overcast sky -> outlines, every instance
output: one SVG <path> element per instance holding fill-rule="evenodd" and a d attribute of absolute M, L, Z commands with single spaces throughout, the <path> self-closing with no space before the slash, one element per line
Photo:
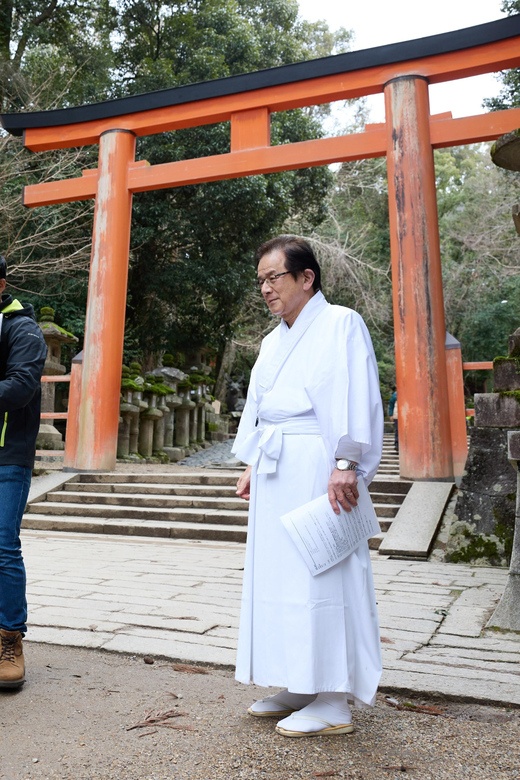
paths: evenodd
<path fill-rule="evenodd" d="M 430 4 L 419 0 L 343 0 L 299 0 L 301 17 L 313 21 L 325 19 L 332 30 L 342 26 L 353 31 L 355 35 L 353 51 L 438 34 L 497 20 L 506 16 L 500 11 L 501 0 L 436 0 Z M 501 86 L 493 74 L 486 75 L 430 86 L 431 113 L 439 113 L 451 110 L 454 117 L 483 113 L 482 99 L 497 95 Z M 384 107 L 382 94 L 368 98 L 372 122 L 384 121 Z"/>

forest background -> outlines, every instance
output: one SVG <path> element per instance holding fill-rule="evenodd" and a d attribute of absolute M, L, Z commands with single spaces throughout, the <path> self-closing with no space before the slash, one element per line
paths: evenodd
<path fill-rule="evenodd" d="M 374 340 L 384 396 L 395 379 L 386 170 L 384 158 L 349 163 L 138 194 L 134 196 L 124 360 L 139 359 L 147 370 L 157 364 L 164 352 L 174 353 L 178 365 L 192 352 L 205 347 L 220 376 L 245 374 L 246 381 L 263 337 L 275 324 L 254 287 L 253 251 L 261 242 L 281 232 L 297 233 L 311 242 L 324 269 L 324 293 L 330 302 L 353 307 L 365 318 Z M 332 33 L 324 22 L 310 23 L 299 18 L 296 0 L 0 0 L 0 104 L 3 112 L 37 111 L 88 103 L 192 83 L 347 51 L 353 34 L 344 28 Z M 520 325 L 520 238 L 513 229 L 511 206 L 520 201 L 520 175 L 498 169 L 491 163 L 488 144 L 435 151 L 435 160 L 447 330 L 461 341 L 464 361 L 489 360 L 507 349 L 507 336 Z M 89 201 L 25 210 L 20 199 L 23 185 L 75 176 L 97 165 L 97 147 L 33 154 L 24 149 L 21 140 L 0 132 L 0 252 L 8 258 L 10 291 L 36 307 L 53 306 L 57 322 L 83 339 L 94 204 Z M 153 164 L 227 152 L 230 144 L 229 122 L 137 139 L 137 157 Z M 272 143 L 295 142 L 332 134 L 328 105 L 272 115 Z M 489 110 L 520 105 L 520 71 L 504 72 L 501 97 L 486 103 Z M 333 134 L 361 130 L 368 119 L 363 99 L 354 103 L 349 126 L 335 126 Z M 468 387 L 475 390 L 486 376 L 482 372 L 468 376 Z M 505 0 L 507 13 L 520 13 L 520 0 Z"/>

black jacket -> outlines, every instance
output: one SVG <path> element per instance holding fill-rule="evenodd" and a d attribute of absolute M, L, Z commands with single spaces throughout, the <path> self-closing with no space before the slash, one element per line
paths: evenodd
<path fill-rule="evenodd" d="M 36 322 L 33 307 L 29 305 L 23 306 L 9 295 L 2 295 L 0 306 L 0 466 L 13 465 L 32 468 L 34 464 L 36 439 L 40 425 L 41 387 L 40 381 L 47 352 L 47 347 L 41 330 Z"/>

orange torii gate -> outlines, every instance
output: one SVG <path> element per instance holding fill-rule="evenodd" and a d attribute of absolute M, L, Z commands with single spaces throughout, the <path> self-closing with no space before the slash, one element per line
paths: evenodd
<path fill-rule="evenodd" d="M 454 440 L 465 441 L 464 420 L 452 415 L 450 430 L 450 402 L 461 390 L 448 382 L 445 355 L 445 329 L 433 149 L 491 140 L 520 126 L 520 108 L 452 120 L 451 114 L 430 116 L 427 85 L 520 66 L 520 19 L 518 15 L 487 24 L 435 36 L 87 106 L 34 113 L 1 115 L 3 125 L 10 133 L 22 135 L 27 149 L 40 151 L 100 143 L 98 169 L 83 171 L 83 177 L 28 186 L 24 191 L 24 204 L 29 207 L 96 198 L 82 381 L 72 381 L 66 466 L 79 470 L 110 470 L 115 467 L 132 202 L 133 193 L 157 189 L 387 155 L 396 358 L 402 476 L 418 479 L 453 479 Z M 386 123 L 367 126 L 364 132 L 277 146 L 270 146 L 270 113 L 363 96 L 385 92 Z M 230 153 L 151 166 L 145 160 L 135 161 L 135 137 L 223 121 L 231 121 Z"/>

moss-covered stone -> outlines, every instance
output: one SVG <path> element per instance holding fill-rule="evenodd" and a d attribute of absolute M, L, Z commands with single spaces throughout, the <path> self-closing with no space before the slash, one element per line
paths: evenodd
<path fill-rule="evenodd" d="M 507 567 L 508 563 L 506 557 L 503 541 L 495 534 L 483 534 L 475 533 L 475 525 L 459 521 L 452 524 L 446 552 L 446 561 L 454 563 L 468 563 L 474 565 Z"/>
<path fill-rule="evenodd" d="M 138 391 L 142 390 L 142 387 L 134 382 L 132 379 L 124 377 L 121 382 L 121 388 L 126 391 L 130 390 L 133 391 Z"/>
<path fill-rule="evenodd" d="M 40 328 L 45 335 L 46 330 L 50 330 L 57 331 L 62 334 L 69 338 L 77 341 L 77 337 L 73 334 L 68 331 L 55 323 L 49 320 L 45 321 L 41 319 L 39 322 Z"/>
<path fill-rule="evenodd" d="M 40 313 L 39 322 L 54 322 L 55 314 L 55 309 L 49 306 L 45 306 L 40 309 Z"/>
<path fill-rule="evenodd" d="M 501 390 L 498 394 L 502 397 L 507 397 L 514 398 L 519 405 L 520 405 L 520 390 Z"/>
<path fill-rule="evenodd" d="M 204 384 L 207 380 L 207 379 L 204 375 L 196 374 L 198 373 L 194 373 L 189 375 L 189 380 L 192 384 L 193 385 Z"/>
<path fill-rule="evenodd" d="M 499 356 L 493 359 L 493 368 L 501 364 L 506 363 L 514 363 L 515 367 L 517 373 L 520 373 L 520 358 L 514 357 Z"/>
<path fill-rule="evenodd" d="M 484 428 L 473 428 L 470 432 L 470 448 L 454 511 L 458 522 L 452 523 L 447 544 L 446 558 L 454 562 L 487 561 L 492 565 L 506 566 L 509 562 L 515 521 L 516 491 L 516 475 L 507 458 L 507 430 Z"/>

